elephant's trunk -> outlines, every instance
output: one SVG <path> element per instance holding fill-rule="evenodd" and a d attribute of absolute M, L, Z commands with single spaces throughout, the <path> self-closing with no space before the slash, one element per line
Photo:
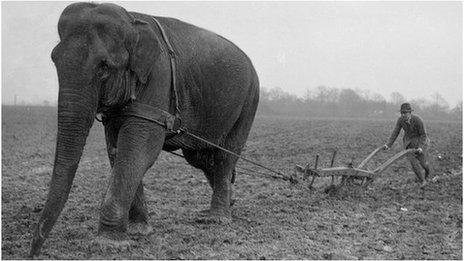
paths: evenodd
<path fill-rule="evenodd" d="M 40 252 L 41 247 L 55 223 L 61 212 L 67 200 L 78 165 L 82 154 L 86 139 L 95 117 L 97 106 L 98 97 L 93 94 L 83 92 L 83 86 L 72 86 L 68 85 L 64 88 L 60 82 L 60 89 L 58 103 L 58 129 L 56 151 L 53 172 L 48 195 L 42 214 L 34 233 L 30 255 L 37 256 Z"/>

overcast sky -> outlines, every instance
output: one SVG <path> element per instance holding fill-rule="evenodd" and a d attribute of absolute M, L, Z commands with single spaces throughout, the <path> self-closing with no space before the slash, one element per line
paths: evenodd
<path fill-rule="evenodd" d="M 268 88 L 280 87 L 285 91 L 303 96 L 307 89 L 314 89 L 320 85 L 337 88 L 348 88 L 366 90 L 380 94 L 388 100 L 392 92 L 401 92 L 407 99 L 430 98 L 437 91 L 454 107 L 458 101 L 462 101 L 462 2 L 115 2 L 128 10 L 163 16 L 174 17 L 213 31 L 231 40 L 247 53 L 253 62 L 260 78 L 261 86 Z M 57 22 L 62 11 L 70 2 L 2 2 L 2 103 L 13 104 L 15 94 L 19 101 L 31 102 L 56 101 L 58 89 L 56 72 L 49 54 L 58 41 Z"/>

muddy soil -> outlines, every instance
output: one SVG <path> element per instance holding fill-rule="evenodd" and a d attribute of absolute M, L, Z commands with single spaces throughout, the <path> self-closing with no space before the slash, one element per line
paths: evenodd
<path fill-rule="evenodd" d="M 203 174 L 177 156 L 163 152 L 144 178 L 147 199 L 154 233 L 148 236 L 133 236 L 129 248 L 100 248 L 95 242 L 99 215 L 98 208 L 105 182 L 110 172 L 101 123 L 94 123 L 67 204 L 43 248 L 41 258 L 46 259 L 462 259 L 462 122 L 433 122 L 425 121 L 431 141 L 430 158 L 434 170 L 432 182 L 422 190 L 414 181 L 415 177 L 406 159 L 400 160 L 378 176 L 369 187 L 365 188 L 350 184 L 333 193 L 324 193 L 331 178 L 317 178 L 311 191 L 304 181 L 294 186 L 284 181 L 260 176 L 265 171 L 240 160 L 235 188 L 236 203 L 233 208 L 233 222 L 229 225 L 205 224 L 197 221 L 199 211 L 208 208 L 211 191 Z M 32 230 L 38 220 L 46 198 L 53 165 L 56 136 L 56 108 L 36 107 L 2 107 L 2 259 L 25 259 L 29 251 Z M 316 154 L 320 155 L 319 167 L 328 167 L 333 150 L 338 151 L 334 166 L 345 166 L 350 163 L 359 164 L 368 154 L 387 140 L 394 126 L 394 120 L 363 120 L 282 118 L 258 116 L 255 122 L 243 155 L 285 173 L 294 173 L 295 164 L 303 165 L 313 161 Z M 380 153 L 368 167 L 373 168 L 401 150 L 401 141 L 399 137 L 391 151 Z"/>

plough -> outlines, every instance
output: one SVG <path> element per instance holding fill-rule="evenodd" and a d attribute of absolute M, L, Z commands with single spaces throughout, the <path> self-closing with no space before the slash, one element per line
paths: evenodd
<path fill-rule="evenodd" d="M 337 189 L 349 182 L 356 184 L 355 180 L 361 180 L 359 186 L 366 186 L 372 182 L 376 176 L 377 176 L 393 163 L 410 153 L 418 153 L 419 149 L 407 149 L 400 152 L 393 156 L 380 166 L 373 170 L 367 169 L 367 164 L 379 151 L 383 150 L 383 146 L 376 149 L 355 168 L 351 162 L 347 167 L 333 167 L 337 151 L 334 151 L 332 158 L 330 168 L 318 168 L 319 155 L 316 155 L 314 168 L 311 168 L 309 163 L 304 167 L 300 165 L 296 164 L 295 168 L 296 172 L 303 173 L 303 181 L 307 180 L 310 176 L 312 178 L 308 188 L 312 188 L 314 182 L 316 177 L 332 177 L 330 188 L 328 189 Z M 224 148 L 184 130 L 182 131 L 196 139 L 204 142 L 210 145 L 247 162 L 253 164 L 269 171 L 277 175 L 270 175 L 252 170 L 238 167 L 241 169 L 250 171 L 257 174 L 287 181 L 293 184 L 297 184 L 300 183 L 300 178 L 296 175 L 287 175 L 279 171 L 272 169 Z M 338 185 L 334 185 L 336 177 L 341 177 L 341 181 Z M 183 155 L 170 151 L 170 153 L 180 157 L 184 157 Z M 247 172 L 240 172 L 244 174 Z"/>
<path fill-rule="evenodd" d="M 347 167 L 333 167 L 337 151 L 333 152 L 331 163 L 329 168 L 318 168 L 319 155 L 316 155 L 314 167 L 312 169 L 309 163 L 303 166 L 297 164 L 295 168 L 297 172 L 303 173 L 303 180 L 306 180 L 311 177 L 309 188 L 312 188 L 314 181 L 316 177 L 332 177 L 331 182 L 330 189 L 337 189 L 349 182 L 356 184 L 356 180 L 361 181 L 356 185 L 366 186 L 373 182 L 376 177 L 393 163 L 410 153 L 417 153 L 418 149 L 408 149 L 401 151 L 373 170 L 367 169 L 367 164 L 379 151 L 383 150 L 383 145 L 375 150 L 356 167 L 355 168 L 351 162 Z M 339 184 L 334 185 L 336 177 L 341 177 Z"/>

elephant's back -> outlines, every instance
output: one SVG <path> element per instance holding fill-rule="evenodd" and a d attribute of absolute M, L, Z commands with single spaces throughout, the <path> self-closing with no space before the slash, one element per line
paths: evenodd
<path fill-rule="evenodd" d="M 179 58 L 184 60 L 183 62 L 188 64 L 189 62 L 200 63 L 222 62 L 226 58 L 229 66 L 238 65 L 244 66 L 248 68 L 249 72 L 257 78 L 256 72 L 250 58 L 246 55 L 247 54 L 231 41 L 220 35 L 211 31 L 175 18 L 168 17 L 154 16 L 134 12 L 130 12 L 133 16 L 153 24 L 155 28 L 154 29 L 158 34 L 162 33 L 155 26 L 153 18 L 159 21 L 165 32 L 169 41 L 173 47 Z"/>
<path fill-rule="evenodd" d="M 174 18 L 162 17 L 155 17 L 165 28 L 166 33 L 175 51 L 178 55 L 180 66 L 185 68 L 185 74 L 191 73 L 195 75 L 203 75 L 205 79 L 214 79 L 213 81 L 217 83 L 224 79 L 224 75 L 228 75 L 227 79 L 242 79 L 249 82 L 243 82 L 240 84 L 234 84 L 236 87 L 240 85 L 244 88 L 251 85 L 251 81 L 258 81 L 257 74 L 249 57 L 236 45 L 233 42 L 218 34 L 208 30 L 182 21 Z M 197 82 L 203 80 L 197 79 Z M 245 89 L 240 90 L 245 92 Z"/>
<path fill-rule="evenodd" d="M 257 97 L 259 90 L 259 82 L 257 74 L 250 59 L 242 50 L 229 40 L 213 32 L 177 19 L 164 17 L 155 17 L 162 26 L 176 54 L 176 74 L 178 78 L 179 92 L 183 121 L 190 129 L 199 130 L 217 130 L 210 133 L 200 133 L 207 139 L 218 142 L 229 132 L 241 114 L 246 104 L 254 102 L 247 100 Z M 153 17 L 144 17 L 144 21 L 153 20 Z M 153 29 L 158 30 L 155 24 Z M 249 112 L 254 115 L 254 110 Z"/>

